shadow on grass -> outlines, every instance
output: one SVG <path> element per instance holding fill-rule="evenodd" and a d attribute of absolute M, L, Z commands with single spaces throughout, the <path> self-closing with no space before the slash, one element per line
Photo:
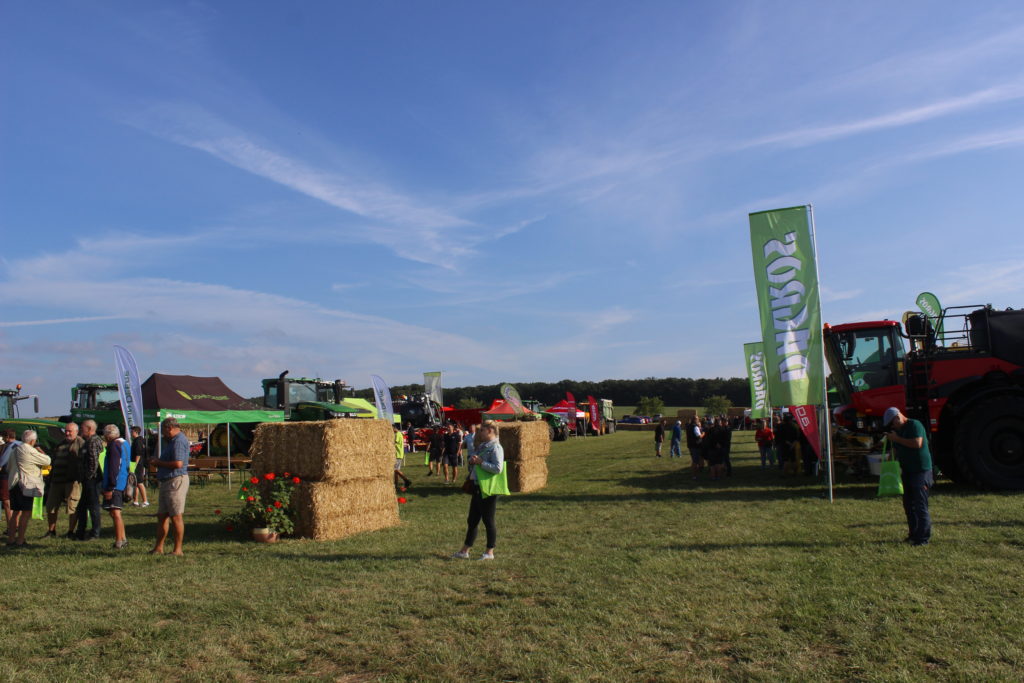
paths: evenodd
<path fill-rule="evenodd" d="M 746 543 L 710 543 L 670 544 L 662 547 L 663 550 L 676 551 L 703 552 L 710 552 L 734 550 L 747 550 L 755 548 L 784 548 L 807 549 L 840 548 L 847 548 L 852 545 L 861 546 L 888 546 L 897 547 L 907 545 L 898 540 L 882 540 L 850 542 L 850 541 L 823 542 L 819 541 L 795 541 L 752 542 Z"/>

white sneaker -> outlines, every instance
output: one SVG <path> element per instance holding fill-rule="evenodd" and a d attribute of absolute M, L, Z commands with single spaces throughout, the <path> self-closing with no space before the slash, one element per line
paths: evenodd
<path fill-rule="evenodd" d="M 139 507 L 140 505 L 140 503 L 132 501 L 132 506 Z"/>
<path fill-rule="evenodd" d="M 142 502 L 141 507 L 146 507 L 150 506 L 150 503 L 147 501 L 143 503 Z"/>
<path fill-rule="evenodd" d="M 493 554 L 483 553 L 479 559 L 479 560 L 483 561 L 484 560 L 494 560 L 495 558 Z"/>
<path fill-rule="evenodd" d="M 453 559 L 469 559 L 470 556 L 468 551 L 458 551 L 449 556 Z"/>

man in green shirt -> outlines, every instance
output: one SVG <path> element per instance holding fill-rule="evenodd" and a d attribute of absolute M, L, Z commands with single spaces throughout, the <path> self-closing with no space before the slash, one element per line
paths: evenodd
<path fill-rule="evenodd" d="M 920 421 L 907 418 L 897 407 L 890 407 L 884 412 L 883 425 L 890 430 L 886 435 L 893 448 L 902 470 L 903 496 L 903 503 L 909 529 L 907 541 L 915 546 L 928 545 L 931 534 L 931 523 L 928 504 L 929 491 L 934 484 L 931 456 L 925 429 Z"/>

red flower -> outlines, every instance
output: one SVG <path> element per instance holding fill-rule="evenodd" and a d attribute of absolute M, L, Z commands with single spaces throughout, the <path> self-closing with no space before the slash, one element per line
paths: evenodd
<path fill-rule="evenodd" d="M 248 491 L 248 488 L 243 486 L 241 490 L 244 491 Z"/>
<path fill-rule="evenodd" d="M 300 483 L 300 478 L 298 477 L 293 477 L 292 479 L 292 483 L 297 485 L 298 484 Z"/>
<path fill-rule="evenodd" d="M 273 510 L 273 508 L 269 506 L 266 508 L 266 512 L 272 512 Z"/>
<path fill-rule="evenodd" d="M 246 498 L 247 502 L 251 502 L 255 501 L 255 498 L 253 496 L 249 496 Z"/>
<path fill-rule="evenodd" d="M 274 507 L 279 508 L 283 507 L 282 506 L 282 503 L 279 501 L 274 501 Z"/>
<path fill-rule="evenodd" d="M 219 509 L 215 509 L 214 513 L 215 515 L 219 515 L 221 514 L 221 510 Z"/>
<path fill-rule="evenodd" d="M 230 524 L 229 524 L 225 526 L 226 531 L 230 532 L 234 531 L 234 526 Z"/>
<path fill-rule="evenodd" d="M 405 487 L 400 487 L 399 491 L 400 490 L 402 492 L 406 492 L 407 488 Z"/>
<path fill-rule="evenodd" d="M 272 472 L 268 472 L 268 473 L 264 475 L 264 478 L 269 481 L 270 481 L 274 480 L 276 475 Z"/>
<path fill-rule="evenodd" d="M 258 484 L 259 482 L 259 478 L 254 476 L 250 479 L 250 483 L 254 484 Z"/>
<path fill-rule="evenodd" d="M 404 504 L 407 502 L 406 498 L 402 497 L 398 497 L 396 501 L 400 504 Z"/>
<path fill-rule="evenodd" d="M 284 472 L 283 475 L 284 478 L 289 478 L 287 477 L 291 476 L 289 472 Z"/>

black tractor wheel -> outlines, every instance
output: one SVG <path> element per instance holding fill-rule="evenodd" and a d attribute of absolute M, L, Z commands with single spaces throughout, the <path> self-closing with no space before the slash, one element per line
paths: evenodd
<path fill-rule="evenodd" d="M 548 424 L 548 428 L 549 438 L 550 441 L 554 441 L 556 437 L 556 433 L 554 428 L 552 425 Z"/>
<path fill-rule="evenodd" d="M 568 437 L 568 431 L 567 427 L 563 425 L 559 429 L 556 434 L 555 440 L 560 441 L 566 441 Z"/>
<path fill-rule="evenodd" d="M 1024 489 L 1024 396 L 1016 394 L 1005 394 L 986 399 L 968 411 L 959 422 L 955 444 L 956 466 L 972 484 L 989 489 Z"/>

